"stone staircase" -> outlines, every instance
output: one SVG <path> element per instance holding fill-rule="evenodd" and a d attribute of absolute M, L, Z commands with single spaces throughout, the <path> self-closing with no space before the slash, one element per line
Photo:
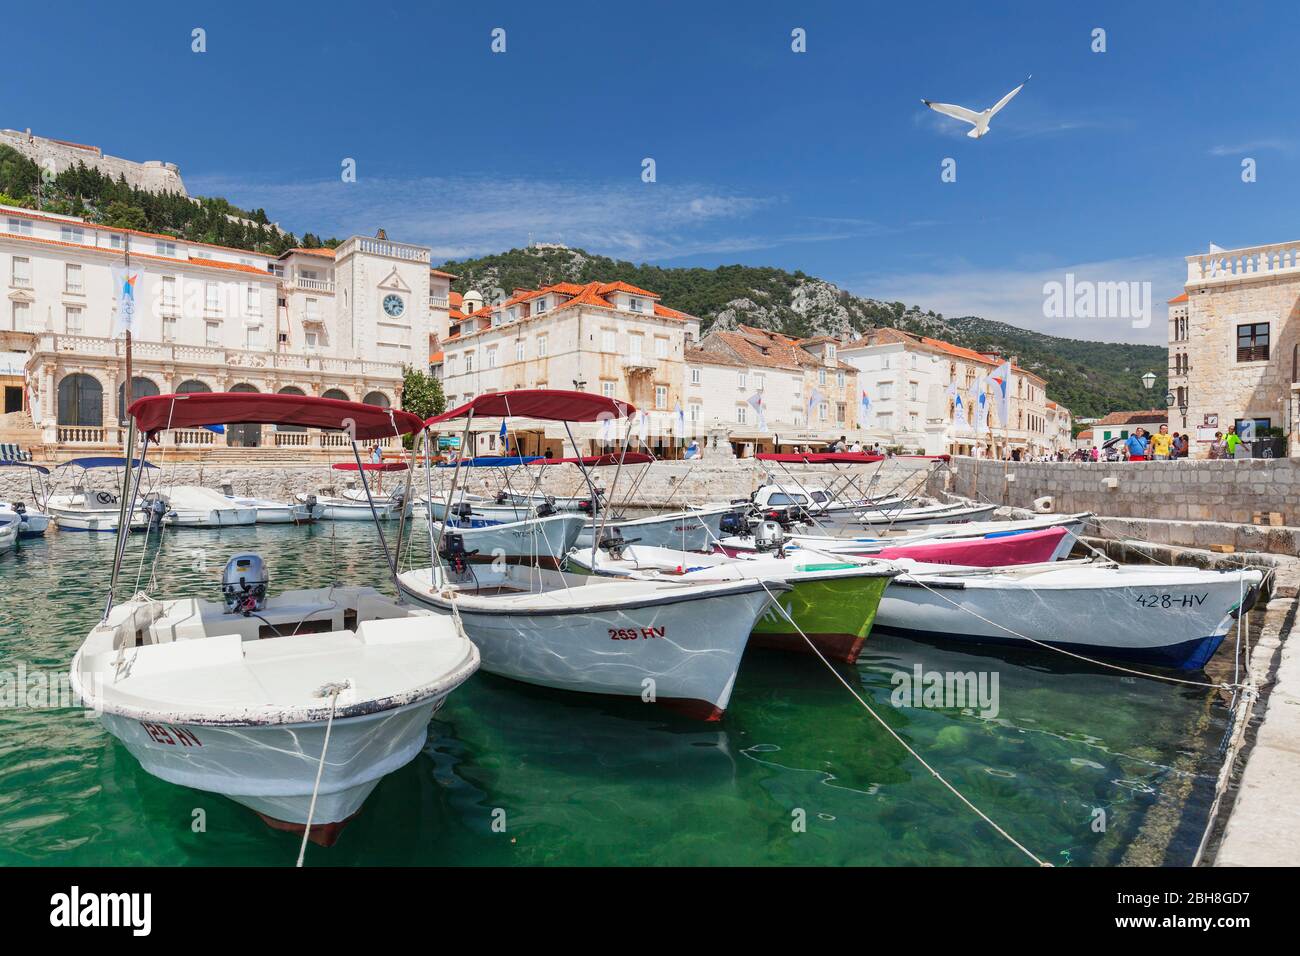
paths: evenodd
<path fill-rule="evenodd" d="M 35 457 L 42 458 L 44 450 L 40 431 L 36 429 L 27 411 L 22 411 L 0 415 L 0 443 L 11 443 L 33 453 Z"/>

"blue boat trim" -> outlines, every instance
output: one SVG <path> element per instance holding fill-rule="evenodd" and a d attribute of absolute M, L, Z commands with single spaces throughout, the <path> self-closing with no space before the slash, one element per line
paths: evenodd
<path fill-rule="evenodd" d="M 1140 648 L 1111 647 L 1069 642 L 1045 641 L 1041 643 L 1088 657 L 1100 659 L 1129 661 L 1188 671 L 1201 671 L 1218 649 L 1227 635 L 1221 635 L 1194 639 L 1164 646 Z M 1039 646 L 1016 638 L 955 635 L 947 633 L 888 626 L 877 621 L 871 627 L 874 632 L 945 644 L 974 644 L 1012 646 L 1033 648 Z"/>

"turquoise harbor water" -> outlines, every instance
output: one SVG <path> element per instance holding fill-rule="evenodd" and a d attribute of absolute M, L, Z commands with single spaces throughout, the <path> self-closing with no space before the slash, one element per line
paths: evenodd
<path fill-rule="evenodd" d="M 816 659 L 751 651 L 724 722 L 708 726 L 665 716 L 644 705 L 595 702 L 477 675 L 455 693 L 433 723 L 428 744 L 416 761 L 384 780 L 334 848 L 308 847 L 307 864 L 521 865 L 774 864 L 987 865 L 1029 862 L 966 809 L 895 743 Z M 859 665 L 841 670 L 893 727 L 990 816 L 1041 857 L 1057 865 L 1191 862 L 1210 797 L 1227 710 L 1215 693 L 1081 667 L 1051 652 L 973 654 L 873 634 Z M 269 830 L 253 813 L 223 798 L 166 784 L 144 773 L 125 749 L 77 708 L 0 708 L 0 864 L 242 864 L 293 865 L 298 839 Z M 111 536 L 52 531 L 0 557 L 0 672 L 62 672 L 102 608 L 113 544 Z M 333 578 L 390 589 L 373 526 L 347 523 L 303 528 L 264 526 L 213 532 L 167 532 L 141 566 L 142 536 L 133 536 L 124 577 L 157 572 L 156 597 L 202 592 L 215 598 L 221 567 L 236 550 L 260 550 L 270 565 L 273 588 L 325 585 Z M 891 675 L 920 663 L 925 670 L 997 672 L 1001 710 L 994 719 L 956 710 L 900 709 L 891 706 Z M 191 831 L 194 809 L 206 810 L 206 832 Z M 799 810 L 807 821 L 804 833 L 791 827 Z M 504 813 L 505 833 L 492 829 Z"/>

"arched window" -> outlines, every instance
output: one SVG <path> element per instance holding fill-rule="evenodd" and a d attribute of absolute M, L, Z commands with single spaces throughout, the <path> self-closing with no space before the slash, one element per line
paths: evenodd
<path fill-rule="evenodd" d="M 349 397 L 343 390 L 336 388 L 332 388 L 323 392 L 321 397 L 329 399 L 345 401 L 350 401 Z"/>
<path fill-rule="evenodd" d="M 142 377 L 132 376 L 132 401 L 144 397 L 156 396 L 161 393 L 158 387 L 152 380 Z M 117 402 L 117 417 L 120 423 L 126 423 L 125 382 L 118 387 Z"/>
<path fill-rule="evenodd" d="M 103 389 L 97 379 L 83 372 L 68 375 L 61 379 L 58 388 L 58 403 L 57 420 L 59 425 L 82 426 L 103 426 Z"/>
<path fill-rule="evenodd" d="M 387 396 L 381 392 L 377 391 L 372 391 L 365 396 L 363 400 L 364 404 L 385 408 L 389 408 L 391 404 Z"/>
<path fill-rule="evenodd" d="M 209 393 L 213 390 L 205 382 L 191 379 L 183 382 L 178 385 L 176 389 L 176 394 Z"/>
<path fill-rule="evenodd" d="M 282 395 L 305 396 L 306 393 L 300 388 L 293 386 L 285 386 L 280 389 L 278 394 Z M 278 432 L 304 432 L 308 429 L 302 426 L 280 424 L 275 427 Z"/>
<path fill-rule="evenodd" d="M 227 445 L 237 447 L 256 447 L 260 445 L 261 433 L 260 425 L 252 424 L 228 424 L 226 429 Z M 258 389 L 250 384 L 246 383 L 241 383 L 231 387 L 230 391 L 234 393 L 258 393 Z"/>

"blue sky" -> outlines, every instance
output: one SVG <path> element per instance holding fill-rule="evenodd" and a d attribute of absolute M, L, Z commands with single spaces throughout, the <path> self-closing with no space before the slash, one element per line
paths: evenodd
<path fill-rule="evenodd" d="M 1183 257 L 1215 243 L 1224 248 L 1296 239 L 1300 170 L 1294 67 L 1299 12 L 1294 4 L 1255 4 L 1235 10 L 1220 3 L 676 3 L 362 3 L 321 0 L 312 4 L 176 3 L 79 3 L 9 7 L 4 18 L 12 43 L 5 58 L 1 125 L 102 146 L 116 156 L 177 161 L 190 191 L 264 209 L 288 229 L 340 236 L 386 228 L 391 237 L 432 245 L 438 258 L 476 255 L 524 245 L 531 236 L 635 261 L 706 266 L 735 262 L 801 269 L 863 294 L 1085 338 L 1164 342 L 1164 300 L 1182 289 Z M 1151 281 L 1158 306 L 1150 330 L 1134 330 L 1126 320 L 1044 319 L 1042 285 L 1071 272 L 1081 279 Z M 984 109 L 1032 73 L 1033 79 L 979 141 L 966 138 L 965 126 L 924 109 L 922 97 Z M 190 52 L 194 27 L 207 30 L 207 53 Z M 356 159 L 357 183 L 340 181 L 342 159 Z M 807 53 L 791 52 L 791 30 L 806 29 Z M 506 29 L 506 53 L 491 53 L 491 30 Z M 1090 51 L 1093 28 L 1106 29 L 1107 52 Z M 956 159 L 957 182 L 940 182 L 943 159 Z M 1240 180 L 1245 156 L 1257 161 L 1257 182 Z M 640 180 L 645 156 L 656 160 L 656 183 Z"/>

